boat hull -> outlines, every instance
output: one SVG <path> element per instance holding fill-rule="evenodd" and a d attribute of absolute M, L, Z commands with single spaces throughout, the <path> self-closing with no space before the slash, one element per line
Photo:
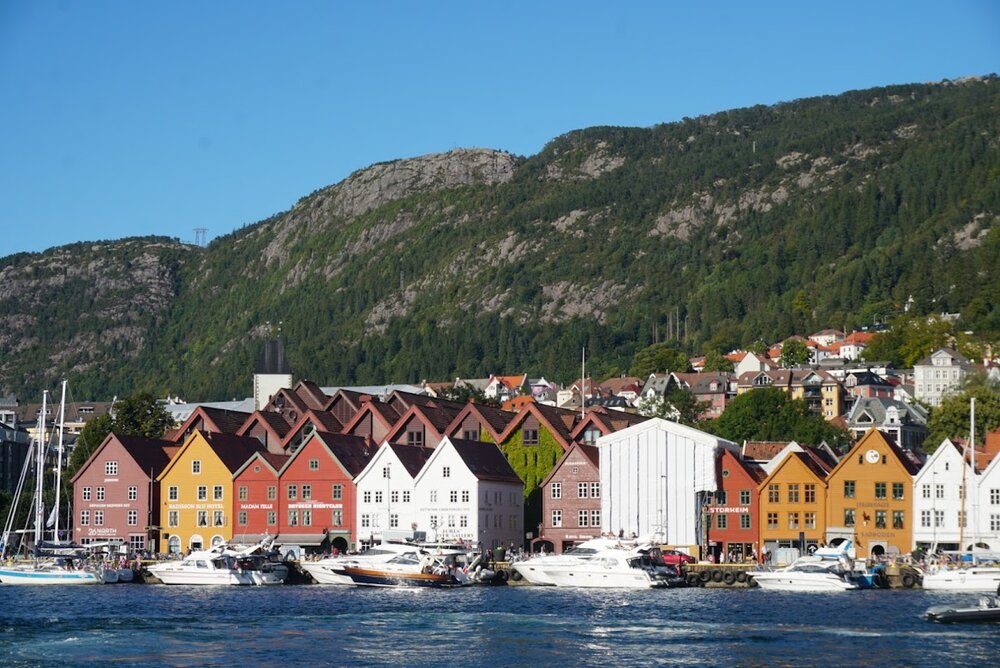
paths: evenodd
<path fill-rule="evenodd" d="M 232 570 L 206 570 L 182 569 L 166 567 L 158 568 L 154 566 L 148 569 L 150 573 L 166 585 L 246 585 L 250 586 L 256 584 L 249 572 Z"/>
<path fill-rule="evenodd" d="M 352 579 L 338 570 L 343 566 L 337 567 L 328 565 L 317 562 L 315 563 L 307 563 L 303 562 L 299 566 L 310 575 L 318 584 L 351 586 L 355 584 Z"/>
<path fill-rule="evenodd" d="M 48 571 L 28 569 L 0 568 L 0 583 L 14 585 L 77 585 L 98 584 L 100 581 L 96 574 L 85 571 Z"/>
<path fill-rule="evenodd" d="M 1000 607 L 998 607 L 996 599 L 985 602 L 981 602 L 979 606 L 959 607 L 949 605 L 933 606 L 926 611 L 924 617 L 929 620 L 944 623 L 967 622 L 985 623 L 990 622 L 1000 622 Z"/>
<path fill-rule="evenodd" d="M 801 573 L 792 575 L 778 572 L 762 572 L 753 574 L 753 578 L 759 588 L 766 590 L 803 592 L 829 592 L 854 590 L 859 588 L 858 584 L 843 579 L 834 575 L 814 577 L 805 577 Z"/>
<path fill-rule="evenodd" d="M 637 569 L 633 572 L 602 571 L 601 569 L 561 568 L 549 568 L 547 573 L 553 585 L 560 587 L 598 588 L 619 589 L 642 589 L 667 587 L 669 583 L 664 579 L 655 579 L 649 573 Z"/>
<path fill-rule="evenodd" d="M 361 586 L 388 587 L 417 587 L 440 588 L 464 586 L 468 582 L 461 582 L 452 575 L 425 573 L 409 573 L 347 567 L 342 572 L 351 579 L 353 584 Z"/>
<path fill-rule="evenodd" d="M 971 592 L 996 592 L 1000 586 L 1000 568 L 991 567 L 987 568 L 972 567 L 965 569 L 941 570 L 935 573 L 925 573 L 922 584 L 924 589 L 931 590 L 962 591 Z"/>

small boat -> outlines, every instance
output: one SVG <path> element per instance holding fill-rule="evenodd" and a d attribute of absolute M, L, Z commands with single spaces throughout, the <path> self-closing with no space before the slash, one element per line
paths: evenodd
<path fill-rule="evenodd" d="M 178 561 L 168 561 L 150 565 L 147 569 L 149 573 L 166 585 L 263 585 L 282 584 L 288 576 L 288 568 L 285 564 L 271 563 L 265 556 L 272 540 L 267 538 L 262 542 L 242 550 L 233 549 L 223 543 L 208 550 L 195 551 Z"/>
<path fill-rule="evenodd" d="M 353 584 L 361 586 L 390 587 L 421 587 L 444 588 L 467 586 L 473 584 L 472 579 L 453 561 L 449 563 L 426 555 L 420 556 L 415 553 L 406 553 L 397 556 L 381 565 L 368 567 L 345 566 L 341 572 L 352 580 Z"/>
<path fill-rule="evenodd" d="M 819 548 L 813 554 L 800 557 L 786 567 L 768 571 L 752 571 L 753 580 L 761 589 L 806 592 L 823 592 L 855 590 L 862 588 L 870 588 L 871 584 L 866 574 L 855 571 L 854 560 L 847 554 L 853 542 L 847 541 L 837 548 Z"/>
<path fill-rule="evenodd" d="M 348 567 L 368 569 L 375 569 L 397 556 L 408 553 L 417 553 L 418 548 L 411 544 L 386 542 L 370 548 L 361 554 L 353 555 L 339 555 L 325 558 L 314 562 L 306 561 L 300 562 L 300 567 L 305 571 L 319 584 L 348 585 L 355 585 L 354 581 L 342 571 Z"/>
<path fill-rule="evenodd" d="M 537 585 L 551 585 L 555 584 L 548 573 L 550 569 L 555 569 L 567 565 L 579 565 L 591 559 L 601 551 L 621 546 L 619 539 L 613 538 L 599 537 L 585 541 L 561 554 L 540 554 L 523 561 L 516 562 L 511 565 L 512 576 L 514 580 L 524 580 L 530 584 Z"/>
<path fill-rule="evenodd" d="M 988 592 L 995 591 L 1000 585 L 1000 567 L 994 566 L 970 566 L 968 567 L 931 569 L 924 573 L 922 585 L 924 589 L 931 590 L 965 591 L 972 592 Z"/>
<path fill-rule="evenodd" d="M 29 564 L 0 567 L 0 583 L 14 585 L 69 585 L 98 584 L 100 580 L 98 574 L 82 567 L 78 569 L 70 563 L 60 563 L 60 559 L 49 562 L 41 561 Z"/>
<path fill-rule="evenodd" d="M 946 605 L 932 606 L 924 613 L 924 617 L 929 620 L 943 623 L 964 622 L 1000 622 L 1000 586 L 996 596 L 981 596 L 975 606 L 960 607 L 955 605 Z"/>

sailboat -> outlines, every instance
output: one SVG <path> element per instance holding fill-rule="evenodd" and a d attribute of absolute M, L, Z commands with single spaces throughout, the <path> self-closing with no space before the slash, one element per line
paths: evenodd
<path fill-rule="evenodd" d="M 56 489 L 56 502 L 50 517 L 54 527 L 54 542 L 48 543 L 44 542 L 45 509 L 43 499 L 44 475 L 46 447 L 45 440 L 45 416 L 47 408 L 47 390 L 43 395 L 42 408 L 39 415 L 37 435 L 27 457 L 19 479 L 16 494 L 2 535 L 5 554 L 8 549 L 17 512 L 18 501 L 33 458 L 35 466 L 35 485 L 33 501 L 34 519 L 34 554 L 31 562 L 22 564 L 0 565 L 0 584 L 20 585 L 96 584 L 100 582 L 98 575 L 83 566 L 84 560 L 79 546 L 62 544 L 58 540 L 58 526 L 61 477 L 63 434 L 65 411 L 66 382 L 63 380 L 60 418 Z"/>
<path fill-rule="evenodd" d="M 1000 561 L 1000 555 L 993 553 L 984 553 L 980 550 L 978 542 L 978 518 L 976 513 L 978 504 L 978 480 L 975 468 L 975 398 L 971 398 L 970 407 L 970 456 L 972 479 L 973 512 L 972 516 L 973 540 L 970 552 L 959 552 L 955 555 L 964 563 L 957 568 L 934 567 L 924 574 L 922 585 L 924 589 L 933 590 L 984 592 L 1000 591 L 1000 565 L 983 565 L 979 563 L 987 559 L 994 562 Z M 962 517 L 965 517 L 965 503 L 969 496 L 963 470 L 963 479 L 961 495 L 962 503 Z M 960 533 L 960 548 L 964 542 Z M 964 521 L 960 526 L 960 532 L 964 526 Z"/>

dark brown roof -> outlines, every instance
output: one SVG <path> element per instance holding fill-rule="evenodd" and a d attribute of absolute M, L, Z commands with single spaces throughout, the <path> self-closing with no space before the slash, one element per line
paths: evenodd
<path fill-rule="evenodd" d="M 135 436 L 115 436 L 120 443 L 141 469 L 148 474 L 152 469 L 153 477 L 158 476 L 169 463 L 170 458 L 163 447 L 173 445 L 170 441 L 149 439 Z"/>
<path fill-rule="evenodd" d="M 418 475 L 424 464 L 434 451 L 434 448 L 387 443 L 387 447 L 393 448 L 392 449 L 410 476 L 414 478 Z"/>
<path fill-rule="evenodd" d="M 290 431 L 291 427 L 287 421 L 280 413 L 265 411 L 256 411 L 247 421 L 244 425 L 244 429 L 248 427 L 252 420 L 257 419 L 266 425 L 277 434 L 279 438 L 282 438 Z"/>
<path fill-rule="evenodd" d="M 203 435 L 214 451 L 231 473 L 235 473 L 255 452 L 262 452 L 266 450 L 263 444 L 255 438 L 216 433 L 208 433 Z"/>
<path fill-rule="evenodd" d="M 236 434 L 249 417 L 250 413 L 209 407 L 201 406 L 196 408 L 193 414 L 202 413 L 206 419 L 210 420 L 221 433 Z"/>
<path fill-rule="evenodd" d="M 457 452 L 471 472 L 480 480 L 485 480 L 523 484 L 523 482 L 514 470 L 500 449 L 495 444 L 462 439 L 450 439 Z"/>
<path fill-rule="evenodd" d="M 319 432 L 317 435 L 330 452 L 340 463 L 352 478 L 357 476 L 368 464 L 377 451 L 365 438 L 337 433 L 327 433 Z"/>
<path fill-rule="evenodd" d="M 566 446 L 572 443 L 572 438 L 571 434 L 576 422 L 580 417 L 578 412 L 571 410 L 559 408 L 542 404 L 534 403 L 526 406 L 523 410 L 536 410 L 538 414 L 544 418 L 546 422 L 550 424 L 557 433 L 555 435 L 559 437 Z"/>
<path fill-rule="evenodd" d="M 260 456 L 268 462 L 275 471 L 280 471 L 281 469 L 290 458 L 290 455 L 272 453 L 272 452 L 265 451 L 260 453 Z"/>
<path fill-rule="evenodd" d="M 317 431 L 332 433 L 336 433 L 341 431 L 343 426 L 333 413 L 325 411 L 314 411 L 310 413 L 310 417 L 314 419 L 317 424 Z"/>
<path fill-rule="evenodd" d="M 293 391 L 304 400 L 308 407 L 315 410 L 322 410 L 329 400 L 329 398 L 315 382 L 307 380 L 301 380 L 295 387 Z"/>

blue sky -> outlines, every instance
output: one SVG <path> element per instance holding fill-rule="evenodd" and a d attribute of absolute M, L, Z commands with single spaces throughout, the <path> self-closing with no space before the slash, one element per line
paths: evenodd
<path fill-rule="evenodd" d="M 191 2 L 0 0 L 0 256 L 76 242 L 156 234 L 194 241 L 194 228 L 207 227 L 209 239 L 291 207 L 297 199 L 374 162 L 464 147 L 489 147 L 530 156 L 560 133 L 595 125 L 649 126 L 727 109 L 897 83 L 923 82 L 1000 72 L 1000 1 L 899 2 L 606 2 L 258 2 L 254 0 Z"/>

